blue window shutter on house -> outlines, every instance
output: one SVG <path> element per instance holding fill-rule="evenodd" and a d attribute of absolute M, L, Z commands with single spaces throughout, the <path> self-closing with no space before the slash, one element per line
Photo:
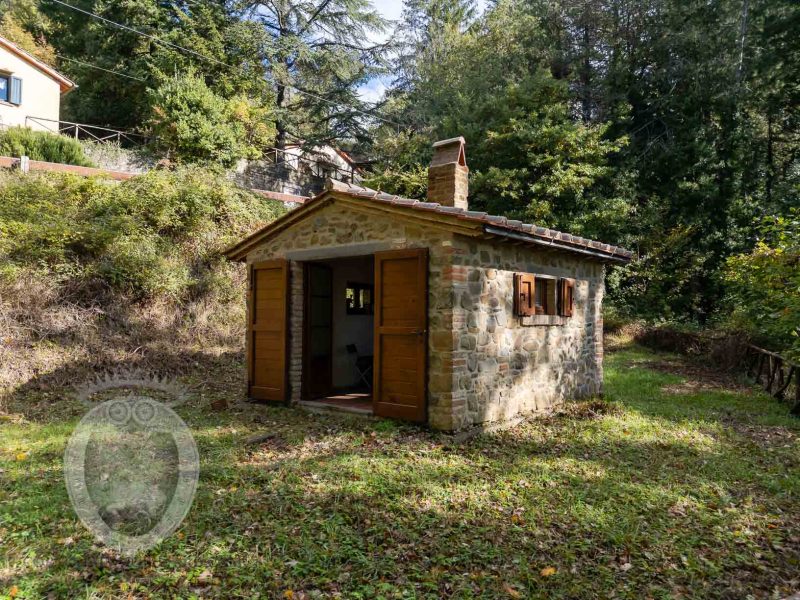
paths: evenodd
<path fill-rule="evenodd" d="M 22 80 L 12 76 L 10 84 L 10 102 L 17 105 L 21 104 Z"/>

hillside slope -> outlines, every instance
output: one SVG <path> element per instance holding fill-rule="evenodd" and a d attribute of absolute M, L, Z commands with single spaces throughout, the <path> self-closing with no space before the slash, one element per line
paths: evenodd
<path fill-rule="evenodd" d="M 75 384 L 94 371 L 139 366 L 160 371 L 172 371 L 198 367 L 226 356 L 239 356 L 243 340 L 245 271 L 242 266 L 229 263 L 219 253 L 224 247 L 281 214 L 286 208 L 235 186 L 222 177 L 198 168 L 174 172 L 154 171 L 117 185 L 103 179 L 54 174 L 0 173 L 0 388 L 8 396 L 21 386 L 46 387 Z"/>

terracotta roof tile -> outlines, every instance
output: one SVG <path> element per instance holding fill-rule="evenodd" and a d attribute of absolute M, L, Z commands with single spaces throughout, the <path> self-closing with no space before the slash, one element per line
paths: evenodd
<path fill-rule="evenodd" d="M 450 214 L 457 214 L 455 215 L 461 214 L 464 212 L 462 208 L 454 207 L 440 206 L 437 210 L 440 212 Z"/>
<path fill-rule="evenodd" d="M 543 238 L 552 244 L 559 242 L 558 248 L 566 250 L 574 250 L 589 249 L 606 254 L 611 258 L 627 261 L 633 258 L 633 252 L 620 247 L 612 246 L 604 243 L 522 222 L 518 220 L 510 220 L 506 217 L 491 215 L 484 212 L 464 210 L 460 208 L 444 206 L 440 204 L 409 199 L 334 180 L 329 180 L 326 189 L 355 197 L 390 203 L 393 205 L 451 216 L 474 222 L 479 222 L 512 232 L 519 232 L 535 238 Z"/>

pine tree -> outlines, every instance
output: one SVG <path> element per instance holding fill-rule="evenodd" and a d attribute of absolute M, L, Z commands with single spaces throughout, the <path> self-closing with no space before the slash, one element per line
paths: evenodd
<path fill-rule="evenodd" d="M 319 141 L 341 139 L 363 132 L 365 107 L 357 95 L 357 86 L 379 71 L 387 45 L 371 41 L 384 31 L 386 23 L 372 7 L 368 0 L 252 0 L 242 8 L 242 16 L 263 26 L 267 38 L 264 49 L 266 76 L 275 94 L 277 109 L 277 146 L 283 148 L 290 140 Z"/>

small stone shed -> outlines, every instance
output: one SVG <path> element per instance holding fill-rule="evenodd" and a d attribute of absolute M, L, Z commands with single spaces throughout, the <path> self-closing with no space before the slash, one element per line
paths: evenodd
<path fill-rule="evenodd" d="M 602 304 L 606 263 L 627 263 L 633 254 L 618 247 L 468 209 L 468 178 L 463 137 L 436 143 L 430 168 L 428 202 L 407 199 L 331 180 L 323 193 L 227 250 L 228 259 L 247 262 L 249 273 L 247 351 L 249 397 L 260 400 L 326 406 L 425 423 L 438 430 L 455 431 L 513 419 L 519 415 L 545 411 L 566 400 L 601 394 L 603 381 Z"/>

